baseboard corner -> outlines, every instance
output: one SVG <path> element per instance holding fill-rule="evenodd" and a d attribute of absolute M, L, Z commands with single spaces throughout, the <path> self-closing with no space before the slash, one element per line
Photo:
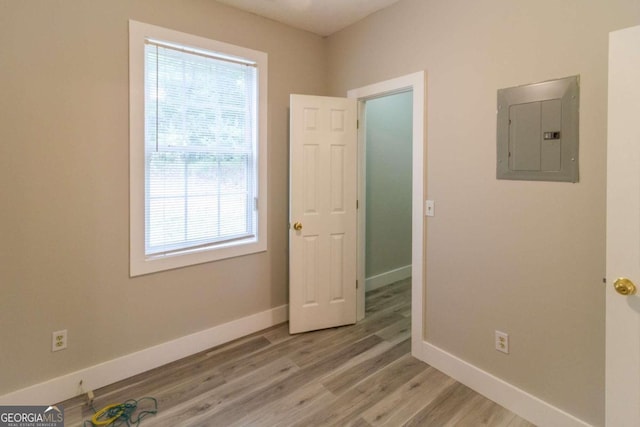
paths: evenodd
<path fill-rule="evenodd" d="M 422 341 L 421 347 L 413 351 L 414 356 L 504 407 L 521 417 L 539 426 L 587 427 L 592 427 L 588 423 L 513 385 L 469 363 L 426 341 Z"/>

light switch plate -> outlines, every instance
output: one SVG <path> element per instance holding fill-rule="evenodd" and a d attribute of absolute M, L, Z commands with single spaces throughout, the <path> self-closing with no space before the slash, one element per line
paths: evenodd
<path fill-rule="evenodd" d="M 425 210 L 426 216 L 431 217 L 433 217 L 435 214 L 435 202 L 432 200 L 426 200 L 425 206 Z"/>

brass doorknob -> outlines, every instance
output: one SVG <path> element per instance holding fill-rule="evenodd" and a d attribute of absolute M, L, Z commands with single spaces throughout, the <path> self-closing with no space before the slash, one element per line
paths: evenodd
<path fill-rule="evenodd" d="M 637 289 L 634 283 L 630 280 L 626 278 L 618 278 L 614 283 L 614 287 L 617 292 L 622 295 L 626 296 L 635 294 Z"/>
<path fill-rule="evenodd" d="M 295 222 L 293 226 L 293 229 L 297 231 L 300 231 L 302 228 L 302 224 L 299 222 Z"/>

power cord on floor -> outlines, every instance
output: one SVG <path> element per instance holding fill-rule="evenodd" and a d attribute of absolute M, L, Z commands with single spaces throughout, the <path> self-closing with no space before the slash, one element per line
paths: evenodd
<path fill-rule="evenodd" d="M 143 418 L 149 415 L 153 415 L 157 413 L 157 400 L 152 397 L 145 397 L 138 400 L 131 399 L 119 404 L 112 404 L 98 410 L 91 406 L 95 413 L 91 420 L 84 421 L 84 427 L 105 426 L 113 427 L 124 426 L 130 427 L 139 425 Z M 140 403 L 146 401 L 153 401 L 153 409 L 149 409 L 139 410 L 136 417 L 134 415 Z"/>

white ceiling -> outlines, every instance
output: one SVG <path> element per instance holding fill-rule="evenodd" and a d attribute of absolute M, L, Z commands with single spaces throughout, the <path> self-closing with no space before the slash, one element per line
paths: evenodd
<path fill-rule="evenodd" d="M 400 0 L 217 0 L 222 3 L 302 29 L 315 33 L 322 36 L 327 36 L 348 26 L 381 9 L 385 8 Z"/>

